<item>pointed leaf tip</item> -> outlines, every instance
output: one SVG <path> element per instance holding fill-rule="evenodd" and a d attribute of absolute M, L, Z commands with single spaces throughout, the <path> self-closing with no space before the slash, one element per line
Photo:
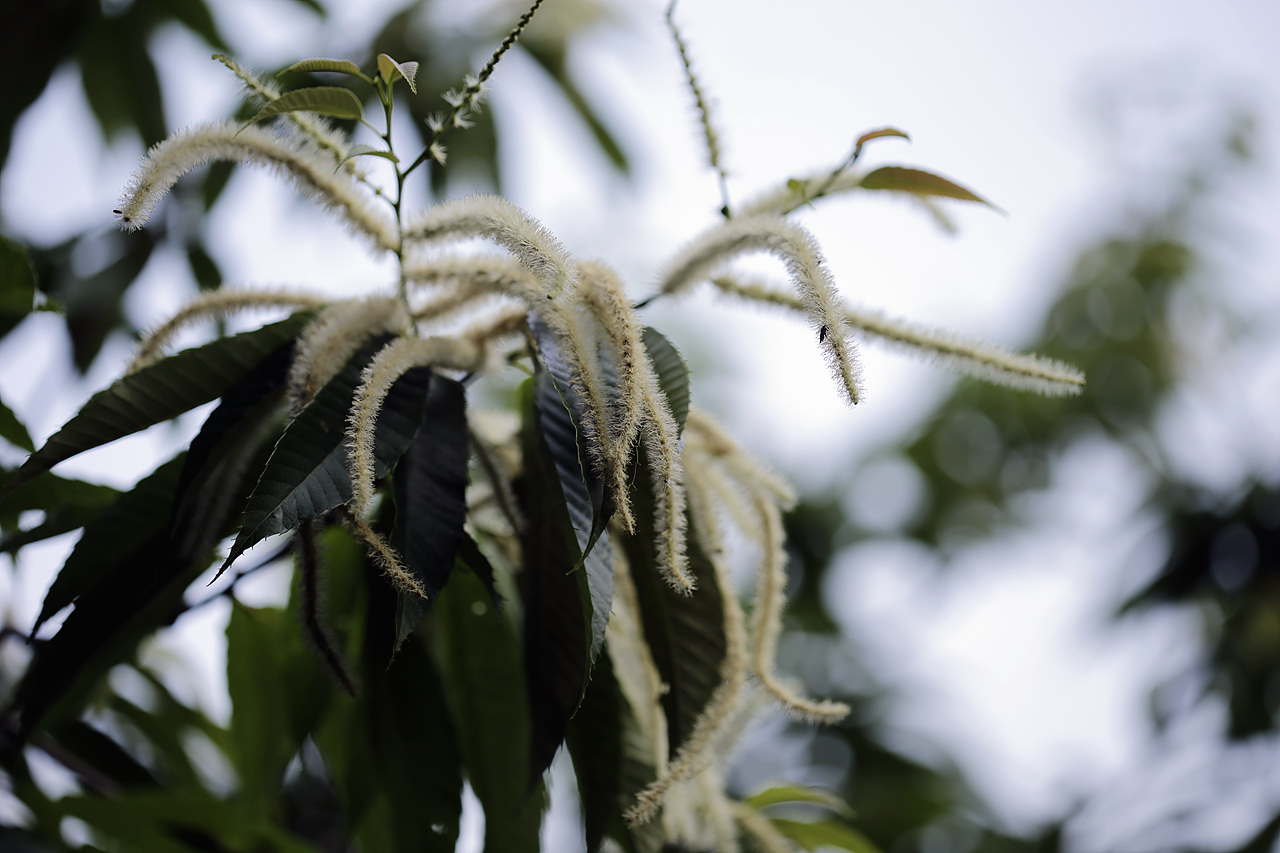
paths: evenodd
<path fill-rule="evenodd" d="M 872 171 L 863 178 L 860 185 L 865 189 L 872 189 L 905 192 L 923 196 L 935 196 L 975 202 L 995 208 L 990 202 L 966 188 L 938 175 L 921 170 L 896 166 L 886 166 Z"/>
<path fill-rule="evenodd" d="M 908 134 L 895 128 L 887 127 L 865 133 L 856 140 L 854 149 L 853 158 L 856 159 L 860 153 L 865 143 L 875 139 L 890 137 L 901 138 L 910 141 L 910 138 Z"/>

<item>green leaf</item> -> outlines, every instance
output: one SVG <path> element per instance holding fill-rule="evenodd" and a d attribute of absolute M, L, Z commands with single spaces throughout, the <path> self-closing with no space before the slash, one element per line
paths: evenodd
<path fill-rule="evenodd" d="M 620 815 L 634 803 L 634 797 L 656 779 L 651 744 L 640 731 L 632 708 L 617 682 L 610 655 L 601 654 L 594 671 L 591 685 L 578 712 L 569 723 L 567 740 L 577 779 L 588 853 L 597 853 L 606 835 L 616 840 L 626 849 L 632 849 L 631 835 L 644 836 L 655 850 L 661 848 L 663 839 L 660 820 L 634 829 L 626 826 Z"/>
<path fill-rule="evenodd" d="M 345 431 L 348 413 L 364 367 L 391 337 L 379 335 L 361 348 L 344 367 L 286 427 L 248 503 L 241 529 L 220 571 L 224 571 L 242 552 L 266 537 L 292 530 L 304 521 L 348 503 L 353 493 L 347 469 Z M 385 475 L 395 464 L 420 427 L 430 375 L 408 372 L 393 385 L 379 413 L 375 438 L 376 477 Z"/>
<path fill-rule="evenodd" d="M 457 570 L 431 613 L 435 629 L 431 646 L 440 667 L 468 780 L 485 811 L 485 853 L 532 853 L 538 850 L 543 798 L 539 788 L 528 785 L 530 737 L 529 709 L 518 645 L 509 628 L 492 617 L 489 593 L 472 573 Z"/>
<path fill-rule="evenodd" d="M 256 478 L 266 464 L 270 448 L 280 433 L 286 380 L 295 354 L 295 342 L 291 340 L 280 346 L 226 393 L 191 442 L 178 487 L 172 515 L 174 535 L 181 556 L 196 557 L 211 550 L 223 536 L 222 521 L 241 509 L 246 477 Z"/>
<path fill-rule="evenodd" d="M 394 83 L 396 79 L 401 78 L 405 79 L 412 93 L 417 94 L 416 81 L 416 76 L 419 66 L 419 62 L 413 61 L 400 63 L 386 54 L 378 54 L 377 61 L 381 78 L 389 84 Z"/>
<path fill-rule="evenodd" d="M 535 383 L 534 402 L 547 447 L 553 459 L 579 553 L 577 566 L 585 570 L 584 606 L 592 612 L 590 660 L 595 661 L 602 645 L 613 593 L 613 547 L 607 538 L 601 538 L 613 513 L 614 504 L 606 492 L 603 479 L 591 461 L 592 455 L 582 424 L 585 414 L 585 405 L 577 391 L 574 377 L 557 336 L 534 314 L 530 314 L 530 325 L 545 372 Z M 612 374 L 606 357 L 602 356 L 602 369 Z"/>
<path fill-rule="evenodd" d="M 123 493 L 92 522 L 86 525 L 83 534 L 50 587 L 32 631 L 33 636 L 44 622 L 80 597 L 89 594 L 116 570 L 120 562 L 137 549 L 140 541 L 150 538 L 168 529 L 176 484 L 186 456 L 169 462 L 141 481 L 131 491 Z"/>
<path fill-rule="evenodd" d="M 53 639 L 39 647 L 17 692 L 24 734 L 33 730 L 47 717 L 56 720 L 75 712 L 108 668 L 132 655 L 139 641 L 162 625 L 171 623 L 185 608 L 182 602 L 185 589 L 209 564 L 209 545 L 230 533 L 232 509 L 248 499 L 245 466 L 234 464 L 253 443 L 247 436 L 265 419 L 270 420 L 270 406 L 243 408 L 254 394 L 270 398 L 271 382 L 260 374 L 246 379 L 228 394 L 192 445 L 192 451 L 169 462 L 115 503 L 133 510 L 112 515 L 113 525 L 100 519 L 82 538 L 62 574 L 58 595 L 75 594 L 75 607 Z M 170 523 L 183 509 L 181 489 L 186 487 L 208 493 L 200 504 L 197 538 Z M 254 373 L 282 372 L 289 346 L 287 342 L 267 359 Z M 219 412 L 247 412 L 220 437 L 206 438 L 232 418 L 219 418 Z M 202 457 L 216 457 L 212 466 L 199 463 Z"/>
<path fill-rule="evenodd" d="M 349 149 L 343 162 L 358 156 L 377 156 L 397 164 L 400 162 L 398 157 L 390 151 L 375 148 L 371 146 L 363 144 L 358 144 L 353 146 Z"/>
<path fill-rule="evenodd" d="M 502 612 L 503 596 L 498 592 L 496 584 L 495 571 L 488 559 L 484 556 L 475 540 L 465 530 L 458 549 L 458 557 L 471 571 L 475 573 L 489 594 L 495 613 L 496 618 L 501 619 Z"/>
<path fill-rule="evenodd" d="M 689 568 L 698 587 L 691 597 L 677 593 L 661 579 L 656 562 L 653 495 L 648 485 L 652 480 L 646 453 L 642 451 L 635 462 L 632 499 L 637 525 L 635 534 L 623 541 L 639 599 L 643 629 L 662 679 L 671 689 L 662 697 L 672 755 L 692 730 L 693 723 L 720 682 L 719 667 L 727 649 L 723 626 L 723 600 L 713 568 L 692 536 L 688 543 Z M 658 378 L 658 383 L 678 424 L 683 428 L 690 406 L 689 370 L 674 346 L 657 331 L 646 327 L 642 336 Z"/>
<path fill-rule="evenodd" d="M 526 52 L 542 65 L 554 80 L 571 106 L 590 131 L 600 149 L 617 169 L 625 174 L 629 168 L 628 159 L 617 140 L 606 126 L 568 73 L 566 42 L 539 39 L 523 42 Z"/>
<path fill-rule="evenodd" d="M 799 803 L 819 805 L 836 812 L 843 817 L 851 819 L 854 815 L 853 809 L 836 794 L 824 790 L 794 785 L 783 784 L 767 788 L 745 799 L 746 804 L 760 811 L 772 805 Z"/>
<path fill-rule="evenodd" d="M 368 82 L 369 78 L 363 73 L 357 65 L 347 60 L 319 58 L 313 58 L 297 62 L 278 72 L 278 77 L 289 73 L 298 72 L 328 72 L 341 73 L 356 77 Z"/>
<path fill-rule="evenodd" d="M 384 632 L 389 620 L 373 608 L 373 599 L 392 595 L 385 587 L 371 595 L 371 607 L 367 618 L 364 661 L 367 690 L 364 727 L 377 786 L 386 805 L 382 815 L 391 830 L 393 850 L 453 853 L 460 826 L 463 787 L 462 760 L 439 671 L 421 642 L 408 643 L 388 668 L 383 644 L 373 641 L 372 632 Z"/>
<path fill-rule="evenodd" d="M 833 848 L 851 853 L 881 853 L 880 849 L 865 836 L 847 824 L 837 820 L 809 822 L 781 819 L 771 819 L 772 826 L 779 832 L 802 846 L 806 851 Z"/>
<path fill-rule="evenodd" d="M 106 701 L 107 708 L 129 723 L 134 731 L 147 741 L 139 747 L 167 788 L 200 788 L 207 784 L 188 753 L 189 737 L 197 732 L 201 734 L 230 761 L 228 732 L 211 721 L 201 712 L 178 701 L 159 678 L 145 669 L 135 666 L 131 672 L 148 685 L 150 692 L 145 709 L 117 694 L 111 694 Z"/>
<path fill-rule="evenodd" d="M 448 579 L 464 532 L 463 527 L 467 513 L 466 495 L 469 453 L 465 390 L 460 383 L 432 373 L 426 368 L 416 368 L 429 375 L 429 385 L 421 428 L 395 468 L 393 491 L 396 513 L 393 541 L 404 558 L 407 569 L 418 579 L 428 596 L 427 606 L 436 598 Z M 402 624 L 398 629 L 397 648 L 405 637 Z"/>
<path fill-rule="evenodd" d="M 125 129 L 136 129 L 147 146 L 157 143 L 167 135 L 159 79 L 148 49 L 148 42 L 152 27 L 143 18 L 148 14 L 145 5 L 141 8 L 134 5 L 119 15 L 94 15 L 78 41 L 77 57 L 84 93 L 105 137 L 109 139 Z"/>
<path fill-rule="evenodd" d="M 0 400 L 0 437 L 12 444 L 30 453 L 35 450 L 30 434 L 11 409 Z"/>
<path fill-rule="evenodd" d="M 123 378 L 90 399 L 79 412 L 26 461 L 0 493 L 0 500 L 18 486 L 66 459 L 177 416 L 222 395 L 280 345 L 296 336 L 311 316 L 307 313 L 299 313 L 281 322 L 181 352 Z"/>
<path fill-rule="evenodd" d="M 644 636 L 663 682 L 669 689 L 662 697 L 672 756 L 691 733 L 695 721 L 721 682 L 720 669 L 727 647 L 724 631 L 723 593 L 717 584 L 714 569 L 693 536 L 688 541 L 689 570 L 697 586 L 693 594 L 684 596 L 666 583 L 657 568 L 655 544 L 653 498 L 647 484 L 651 482 L 647 460 L 643 455 L 631 480 L 641 486 L 632 493 L 637 532 L 623 542 L 637 594 Z"/>
<path fill-rule="evenodd" d="M 660 389 L 666 398 L 674 419 L 682 431 L 687 420 L 691 399 L 689 371 L 683 359 L 673 344 L 658 331 L 647 326 L 643 331 L 642 339 L 658 378 Z"/>
<path fill-rule="evenodd" d="M 0 236 L 0 337 L 6 335 L 24 318 L 34 310 L 36 283 L 35 271 L 26 248 L 11 240 Z"/>
<path fill-rule="evenodd" d="M 111 487 L 62 478 L 49 474 L 25 485 L 0 502 L 0 526 L 7 530 L 0 538 L 0 552 L 14 554 L 27 545 L 44 540 L 78 529 L 96 518 L 121 492 Z M 28 510 L 42 510 L 44 519 L 33 527 L 23 530 L 16 529 L 19 514 Z"/>
<path fill-rule="evenodd" d="M 230 727 L 230 753 L 240 781 L 240 798 L 258 819 L 279 818 L 282 804 L 278 795 L 288 765 L 320 717 L 332 687 L 317 658 L 306 646 L 295 616 L 283 610 L 248 608 L 234 599 L 227 631 L 227 679 L 232 708 Z"/>
<path fill-rule="evenodd" d="M 204 291 L 219 289 L 223 283 L 223 278 L 219 267 L 216 262 L 204 247 L 198 243 L 191 243 L 186 248 L 188 264 L 199 288 Z"/>
<path fill-rule="evenodd" d="M 59 802 L 67 815 L 78 818 L 111 840 L 109 849 L 146 851 L 150 853 L 189 853 L 193 850 L 251 850 L 266 853 L 315 853 L 315 848 L 267 822 L 246 820 L 243 799 L 226 800 L 207 792 L 184 789 L 155 791 L 139 790 L 110 797 L 79 795 L 67 797 Z"/>
<path fill-rule="evenodd" d="M 252 124 L 267 118 L 294 111 L 305 111 L 338 118 L 359 120 L 363 113 L 363 104 L 350 90 L 340 87 L 318 86 L 289 91 L 262 107 L 246 124 Z"/>
<path fill-rule="evenodd" d="M 208 46 L 223 51 L 231 50 L 219 30 L 207 4 L 202 0 L 169 0 L 163 7 L 175 19 L 202 38 Z"/>
<path fill-rule="evenodd" d="M 920 170 L 894 166 L 887 166 L 871 171 L 862 180 L 859 185 L 865 189 L 904 192 L 919 195 L 936 196 L 975 202 L 991 206 L 989 202 L 971 191 L 940 176 Z"/>
<path fill-rule="evenodd" d="M 90 591 L 77 597 L 76 605 L 55 636 L 38 648 L 16 692 L 15 704 L 21 708 L 21 731 L 24 738 L 43 723 L 60 720 L 78 713 L 86 697 L 110 667 L 131 655 L 140 640 L 161 625 L 170 623 L 183 609 L 182 599 L 185 589 L 207 566 L 207 560 L 181 560 L 167 529 L 153 533 L 154 519 L 136 517 L 133 523 L 116 531 L 121 540 L 111 546 L 124 556 L 102 565 L 96 572 L 101 579 Z M 153 493 L 145 502 L 158 501 L 167 493 L 172 501 L 183 459 L 181 454 L 138 485 Z"/>
<path fill-rule="evenodd" d="M 522 595 L 524 606 L 525 668 L 532 728 L 528 776 L 532 784 L 548 766 L 564 738 L 566 722 L 577 709 L 590 676 L 594 610 L 585 570 L 580 567 L 579 535 L 585 536 L 590 522 L 586 515 L 584 528 L 576 529 L 571 520 L 571 504 L 581 508 L 585 501 L 570 501 L 563 486 L 566 476 L 559 471 L 549 432 L 564 439 L 563 431 L 556 431 L 557 420 L 545 421 L 538 400 L 551 399 L 551 411 L 560 410 L 562 423 L 570 420 L 547 372 L 539 371 L 535 379 L 524 386 L 524 422 L 522 432 L 524 470 L 514 487 L 525 523 L 520 537 L 523 556 Z M 572 466 L 577 467 L 577 448 L 570 423 L 566 440 L 556 442 Z"/>
<path fill-rule="evenodd" d="M 91 769 L 95 775 L 123 788 L 156 787 L 159 783 L 155 776 L 118 743 L 100 730 L 81 720 L 70 720 L 50 733 L 50 737 L 58 745 L 60 755 L 72 758 L 78 767 Z"/>

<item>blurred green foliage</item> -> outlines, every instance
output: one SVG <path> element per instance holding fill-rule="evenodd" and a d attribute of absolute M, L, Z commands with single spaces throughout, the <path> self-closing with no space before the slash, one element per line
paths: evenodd
<path fill-rule="evenodd" d="M 821 593 L 823 578 L 841 547 L 869 536 L 898 536 L 935 551 L 942 566 L 962 548 L 1018 530 L 1026 497 L 1051 487 L 1061 459 L 1077 442 L 1105 437 L 1137 461 L 1147 492 L 1140 512 L 1156 519 L 1166 555 L 1156 576 L 1117 608 L 1117 620 L 1158 608 L 1192 608 L 1201 615 L 1203 652 L 1197 671 L 1177 674 L 1176 681 L 1201 685 L 1202 698 L 1217 697 L 1229 711 L 1228 738 L 1274 738 L 1280 718 L 1280 484 L 1250 478 L 1222 493 L 1207 485 L 1188 481 L 1171 459 L 1159 430 L 1212 331 L 1223 326 L 1247 337 L 1249 320 L 1237 316 L 1218 292 L 1198 246 L 1217 192 L 1249 164 L 1248 120 L 1224 129 L 1225 143 L 1193 166 L 1166 208 L 1136 218 L 1081 252 L 1038 330 L 1026 338 L 1027 348 L 1082 368 L 1089 382 L 1078 398 L 1010 394 L 993 385 L 963 380 L 903 444 L 883 447 L 861 464 L 905 460 L 925 487 L 918 503 L 897 531 L 862 529 L 844 514 L 839 495 L 802 503 L 787 520 L 794 563 L 790 626 L 799 631 L 830 635 L 836 624 Z M 1000 832 L 958 772 L 919 764 L 884 746 L 877 702 L 881 688 L 861 684 L 846 698 L 863 712 L 835 730 L 854 754 L 840 791 L 859 814 L 859 827 L 886 850 L 964 849 L 973 852 L 1060 850 L 1075 812 L 1047 825 L 1039 836 L 1011 837 Z M 1159 685 L 1151 698 L 1153 739 L 1189 709 L 1162 699 L 1171 686 Z M 839 671 L 845 643 L 803 643 L 806 653 L 825 648 L 827 658 L 798 664 L 804 672 Z M 1240 851 L 1270 850 L 1280 835 L 1280 815 L 1248 837 Z M 1197 850 L 1190 840 L 1170 849 Z M 856 470 L 846 480 L 859 488 Z"/>
<path fill-rule="evenodd" d="M 363 703 L 345 702 L 287 611 L 235 606 L 227 634 L 233 721 L 225 730 L 180 700 L 149 669 L 127 664 L 145 699 L 99 684 L 90 719 L 64 715 L 31 745 L 75 772 L 85 793 L 56 800 L 33 781 L 29 751 L 11 750 L 13 731 L 0 732 L 0 750 L 13 794 L 30 810 L 29 830 L 0 825 L 0 848 L 35 851 L 62 850 L 62 819 L 78 817 L 133 850 L 450 850 L 459 832 L 457 809 L 432 814 L 411 794 L 424 783 L 454 790 L 461 762 L 489 769 L 470 783 L 486 804 L 513 804 L 523 793 L 524 759 L 516 749 L 490 750 L 474 731 L 454 731 L 452 720 L 475 721 L 441 706 L 431 682 L 448 682 L 457 696 L 502 689 L 521 702 L 512 626 L 474 618 L 493 599 L 480 580 L 463 572 L 400 654 L 401 666 L 382 676 L 396 638 L 384 630 L 396 602 L 368 584 L 359 547 L 335 534 L 326 543 L 330 571 L 327 617 L 372 692 Z M 1154 427 L 1179 384 L 1189 333 L 1169 320 L 1174 301 L 1196 287 L 1200 268 L 1192 216 L 1245 152 L 1234 131 L 1220 158 L 1203 164 L 1169 208 L 1084 251 L 1028 347 L 1082 367 L 1090 382 L 1081 398 L 1035 398 L 976 383 L 961 383 L 905 446 L 884 448 L 884 455 L 908 460 L 928 486 L 921 505 L 901 534 L 942 553 L 1017 525 L 1019 498 L 1049 485 L 1057 458 L 1079 437 L 1100 433 L 1132 450 L 1152 475 L 1146 509 L 1161 518 L 1169 553 L 1158 575 L 1119 609 L 1119 619 L 1149 608 L 1195 606 L 1204 614 L 1204 669 L 1198 683 L 1227 702 L 1233 739 L 1275 733 L 1280 707 L 1280 487 L 1247 481 L 1226 496 L 1182 479 L 1165 459 Z M 61 66 L 75 63 L 103 137 L 132 132 L 149 145 L 167 135 L 164 100 L 150 48 L 158 30 L 175 24 L 196 34 L 213 50 L 232 52 L 203 0 L 49 0 L 0 6 L 0 166 L 6 161 L 15 125 Z M 926 765 L 887 743 L 878 715 L 879 688 L 863 683 L 831 686 L 856 708 L 849 721 L 821 736 L 843 739 L 854 756 L 839 787 L 863 831 L 887 852 L 960 850 L 993 853 L 1061 850 L 1070 815 L 1023 838 L 1002 833 L 958 771 Z M 3 244 L 0 333 L 8 334 L 38 300 L 62 308 L 78 369 L 87 371 L 110 333 L 130 330 L 121 308 L 126 292 L 161 245 L 180 247 L 202 289 L 220 285 L 217 262 L 199 234 L 172 234 L 161 223 L 126 240 L 113 230 L 94 230 L 53 246 Z M 863 535 L 832 499 L 804 501 L 786 520 L 794 580 L 790 627 L 819 652 L 810 669 L 850 653 L 821 594 L 822 580 L 839 549 Z M 421 60 L 418 87 L 432 93 L 456 86 L 480 46 L 492 44 L 504 29 L 444 33 L 422 24 L 425 3 L 395 13 L 354 61 L 366 67 L 377 53 Z M 609 161 L 625 171 L 628 157 L 568 72 L 567 51 L 603 13 L 585 2 L 566 27 L 532 29 L 523 46 L 574 108 Z M 21 493 L 0 506 L 4 550 L 17 550 L 17 514 L 41 502 L 59 504 L 42 537 L 80 526 L 115 495 L 101 486 L 46 480 L 54 498 Z M 470 132 L 453 140 L 448 168 L 431 171 L 431 188 L 443 196 L 452 181 L 498 189 L 500 131 L 487 111 Z M 538 832 L 536 807 L 486 829 L 490 848 L 518 850 Z M 184 202 L 213 207 L 231 170 L 216 169 L 177 188 Z M 0 403 L 0 437 L 20 448 L 31 443 L 20 423 Z M 1271 850 L 1280 832 L 1277 815 L 1239 850 Z M 205 742 L 232 759 L 233 768 L 200 765 Z M 72 256 L 89 244 L 100 263 L 90 271 L 72 269 Z M 431 637 L 457 636 L 467 631 L 467 648 L 443 650 Z M 439 104 L 413 100 L 415 125 Z M 1168 725 L 1170 713 L 1154 702 L 1153 728 Z M 11 692 L 13 673 L 0 670 L 0 695 Z M 1210 312 L 1226 310 L 1211 295 L 1199 294 Z M 222 798 L 233 774 L 241 789 Z M 172 599 L 170 620 L 187 607 Z"/>

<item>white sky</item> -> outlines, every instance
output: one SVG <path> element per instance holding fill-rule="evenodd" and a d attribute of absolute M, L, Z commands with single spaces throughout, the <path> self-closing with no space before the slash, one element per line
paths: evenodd
<path fill-rule="evenodd" d="M 1039 316 L 1078 250 L 1152 200 L 1150 192 L 1237 107 L 1251 107 L 1259 117 L 1260 161 L 1246 185 L 1233 188 L 1228 221 L 1240 229 L 1227 289 L 1276 328 L 1280 263 L 1280 4 L 1272 2 L 925 0 L 862 2 L 682 0 L 677 15 L 705 89 L 714 100 L 735 201 L 840 160 L 859 133 L 886 125 L 903 129 L 913 141 L 879 140 L 864 153 L 864 163 L 913 165 L 940 172 L 989 198 L 1009 215 L 954 205 L 960 236 L 945 238 L 913 209 L 886 199 L 850 199 L 806 215 L 849 299 L 917 320 L 1016 346 L 1028 316 Z M 884 675 L 902 684 L 899 723 L 950 750 L 1017 827 L 1058 813 L 1077 795 L 1124 778 L 1150 761 L 1139 738 L 1146 684 L 1191 653 L 1178 620 L 1105 634 L 1096 627 L 1132 576 L 1124 568 L 1140 537 L 1112 524 L 1135 500 L 1126 462 L 1098 447 L 1081 449 L 1061 487 L 1030 512 L 1037 532 L 971 554 L 941 583 L 909 548 L 868 542 L 844 554 L 829 584 L 849 633 L 885 655 Z M 562 133 L 562 112 L 529 98 L 545 86 L 515 73 L 526 61 L 516 54 L 492 78 L 494 110 L 524 134 L 505 164 L 510 194 L 581 255 L 606 259 L 644 293 L 663 259 L 715 219 L 719 193 L 704 160 L 694 112 L 656 1 L 628 4 L 631 31 L 606 33 L 574 58 L 589 74 L 587 88 L 621 132 L 642 181 L 637 192 L 604 177 L 576 134 Z M 645 315 L 690 356 L 699 401 L 729 421 L 748 445 L 808 488 L 826 488 L 863 453 L 907 428 L 945 392 L 950 380 L 929 368 L 864 349 L 868 401 L 851 412 L 840 404 L 804 326 L 699 298 Z M 141 151 L 127 144 L 102 154 L 80 144 L 96 137 L 73 78 L 63 75 L 20 130 L 3 183 L 0 216 L 13 233 L 47 241 L 102 223 Z M 215 250 L 233 282 L 314 283 L 340 290 L 386 281 L 388 274 L 320 215 L 313 215 L 261 176 L 241 176 L 220 209 Z M 298 45 L 327 38 L 292 2 L 219 4 L 220 17 L 252 64 L 267 65 L 297 58 Z M 1184 419 L 1201 446 L 1248 423 L 1275 423 L 1280 361 L 1273 346 L 1239 367 L 1239 394 Z M 36 327 L 0 351 L 0 395 L 43 439 L 72 413 L 82 395 L 53 400 L 42 390 L 66 379 L 54 362 L 35 371 L 19 357 L 43 331 Z M 194 40 L 163 47 L 178 124 L 223 115 L 234 101 L 235 87 Z M 177 304 L 166 285 L 179 266 L 158 267 L 128 305 L 140 322 L 157 322 Z M 1279 452 L 1269 430 L 1256 430 L 1247 452 L 1204 462 L 1203 477 L 1265 464 L 1274 475 Z M 0 599 L 30 619 L 42 590 L 34 579 L 16 580 L 0 569 Z M 136 478 L 142 466 L 121 471 L 118 448 L 74 470 L 110 481 Z M 1126 105 L 1129 120 L 1108 130 L 1099 108 L 1109 97 Z M 349 3 L 339 18 L 347 28 L 360 26 L 359 3 Z M 90 388 L 107 384 L 119 362 L 90 376 Z"/>

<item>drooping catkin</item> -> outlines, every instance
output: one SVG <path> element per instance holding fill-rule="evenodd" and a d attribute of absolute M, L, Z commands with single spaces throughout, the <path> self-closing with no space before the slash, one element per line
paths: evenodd
<path fill-rule="evenodd" d="M 394 251 L 399 245 L 395 223 L 375 203 L 376 197 L 348 173 L 337 171 L 338 159 L 331 153 L 315 146 L 299 135 L 281 135 L 257 126 L 240 128 L 228 121 L 198 125 L 179 131 L 152 147 L 124 191 L 116 209 L 117 218 L 125 228 L 136 231 L 145 225 L 158 202 L 167 194 L 181 177 L 199 167 L 215 161 L 227 161 L 267 166 L 290 178 L 306 196 L 334 212 L 357 233 L 367 238 L 379 249 Z"/>
<path fill-rule="evenodd" d="M 126 373 L 133 373 L 158 359 L 162 351 L 182 329 L 203 319 L 228 317 L 238 312 L 255 309 L 288 309 L 315 308 L 325 304 L 325 298 L 294 291 L 273 288 L 259 289 L 224 288 L 200 294 L 189 302 L 171 318 L 144 336 Z"/>
<path fill-rule="evenodd" d="M 551 233 L 531 216 L 507 200 L 494 195 L 476 195 L 444 202 L 410 221 L 405 231 L 404 240 L 407 247 L 472 238 L 489 239 L 506 249 L 541 282 L 540 295 L 549 300 L 567 297 L 576 285 L 578 276 L 576 264 L 567 251 Z"/>
<path fill-rule="evenodd" d="M 856 404 L 860 398 L 859 377 L 855 345 L 847 338 L 839 307 L 840 301 L 823 256 L 809 232 L 793 223 L 771 214 L 735 219 L 707 231 L 676 255 L 659 281 L 661 293 L 678 293 L 701 281 L 710 279 L 719 268 L 738 255 L 750 252 L 766 252 L 779 258 L 786 266 L 790 279 L 818 337 L 820 346 L 846 403 Z"/>
<path fill-rule="evenodd" d="M 934 362 L 943 367 L 968 376 L 1021 390 L 1037 392 L 1049 396 L 1067 396 L 1081 393 L 1086 379 L 1078 369 L 1058 361 L 1033 354 L 1016 353 L 996 345 L 964 337 L 908 321 L 890 317 L 878 311 L 845 307 L 842 318 L 848 326 L 865 334 L 869 340 Z M 796 297 L 777 288 L 754 282 L 745 282 L 730 276 L 719 276 L 711 280 L 724 293 L 754 302 L 773 305 L 799 312 L 806 312 L 806 306 Z"/>
<path fill-rule="evenodd" d="M 375 470 L 375 439 L 377 418 L 392 386 L 407 371 L 418 366 L 439 367 L 468 371 L 477 369 L 484 360 L 483 348 L 471 340 L 438 337 L 434 338 L 400 337 L 383 347 L 364 370 L 349 413 L 346 435 L 349 474 L 353 494 L 349 505 L 356 516 L 363 515 L 373 498 Z"/>

